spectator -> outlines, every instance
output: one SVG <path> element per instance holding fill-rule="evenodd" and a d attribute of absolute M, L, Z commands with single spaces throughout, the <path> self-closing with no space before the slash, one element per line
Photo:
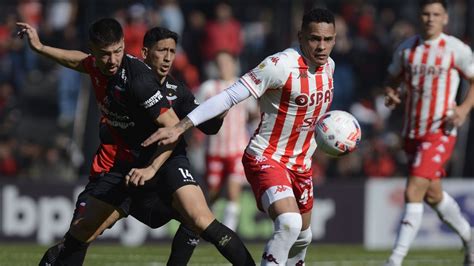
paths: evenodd
<path fill-rule="evenodd" d="M 241 52 L 243 46 L 243 42 L 241 36 L 241 26 L 239 21 L 233 17 L 232 8 L 227 2 L 219 2 L 215 7 L 215 18 L 207 23 L 205 27 L 205 37 L 201 46 L 203 55 L 205 62 L 206 73 L 208 78 L 216 78 L 218 75 L 216 67 L 213 61 L 219 51 L 227 51 L 236 58 L 238 58 Z"/>

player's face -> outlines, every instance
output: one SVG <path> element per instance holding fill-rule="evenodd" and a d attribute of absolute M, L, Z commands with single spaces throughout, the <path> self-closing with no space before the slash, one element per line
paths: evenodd
<path fill-rule="evenodd" d="M 157 42 L 150 48 L 144 47 L 142 50 L 142 55 L 144 59 L 145 63 L 146 63 L 155 70 L 155 71 L 160 77 L 164 78 L 169 72 L 175 59 L 176 51 L 176 42 L 171 38 L 167 39 L 164 39 Z"/>
<path fill-rule="evenodd" d="M 102 47 L 96 45 L 92 43 L 90 44 L 92 54 L 96 59 L 96 63 L 98 68 L 104 75 L 111 76 L 117 73 L 122 61 L 124 54 L 124 39 L 114 44 L 109 45 Z"/>
<path fill-rule="evenodd" d="M 441 4 L 437 3 L 429 4 L 424 5 L 421 11 L 421 18 L 423 33 L 425 39 L 432 39 L 438 37 L 442 32 L 444 27 L 448 22 L 448 16 L 445 9 Z"/>
<path fill-rule="evenodd" d="M 311 22 L 308 26 L 304 28 L 298 33 L 298 37 L 302 52 L 306 58 L 313 64 L 320 66 L 326 64 L 329 56 L 335 44 L 336 33 L 334 24 L 330 23 L 322 22 Z"/>

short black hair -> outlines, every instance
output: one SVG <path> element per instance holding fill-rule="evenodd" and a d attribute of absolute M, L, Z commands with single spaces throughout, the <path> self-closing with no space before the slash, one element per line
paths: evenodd
<path fill-rule="evenodd" d="M 123 31 L 121 26 L 119 22 L 112 18 L 102 18 L 93 23 L 89 28 L 89 41 L 98 46 L 102 47 L 117 43 L 124 37 Z"/>
<path fill-rule="evenodd" d="M 438 3 L 442 5 L 445 10 L 447 10 L 448 5 L 447 0 L 422 0 L 419 2 L 419 6 L 421 10 L 426 5 Z"/>
<path fill-rule="evenodd" d="M 324 22 L 335 25 L 335 18 L 333 13 L 327 9 L 319 8 L 315 8 L 311 10 L 304 14 L 302 21 L 301 29 L 307 28 L 308 25 L 313 22 L 319 23 Z"/>
<path fill-rule="evenodd" d="M 143 46 L 149 48 L 150 48 L 158 41 L 171 38 L 172 39 L 177 43 L 178 43 L 178 34 L 166 28 L 160 27 L 154 27 L 146 32 L 146 33 L 143 40 Z"/>

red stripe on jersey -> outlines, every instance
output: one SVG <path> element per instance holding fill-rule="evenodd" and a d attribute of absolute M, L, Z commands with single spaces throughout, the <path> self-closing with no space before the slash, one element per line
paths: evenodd
<path fill-rule="evenodd" d="M 264 113 L 262 112 L 261 111 L 260 120 L 260 121 L 250 141 L 259 133 L 260 133 L 260 130 L 263 120 Z"/>
<path fill-rule="evenodd" d="M 290 74 L 285 84 L 282 88 L 282 90 L 278 112 L 272 131 L 269 141 L 268 147 L 264 151 L 264 156 L 271 158 L 277 148 L 279 140 L 281 135 L 288 111 L 290 98 L 291 94 L 292 80 L 292 74 Z"/>
<path fill-rule="evenodd" d="M 300 74 L 299 78 L 300 80 L 300 84 L 301 88 L 300 95 L 304 94 L 308 96 L 308 101 L 306 105 L 298 107 L 295 119 L 293 123 L 292 129 L 286 146 L 284 155 L 279 162 L 285 164 L 289 161 L 289 157 L 293 155 L 296 144 L 299 137 L 301 133 L 297 131 L 297 128 L 302 125 L 310 102 L 309 97 L 309 85 L 307 72 L 308 68 L 305 63 L 301 56 L 298 60 Z"/>
<path fill-rule="evenodd" d="M 423 97 L 425 81 L 425 74 L 421 74 L 420 77 L 418 87 L 417 89 L 419 90 L 418 95 L 419 95 L 416 106 L 415 123 L 415 138 L 419 136 L 419 132 L 420 128 L 419 126 L 421 117 L 421 110 L 423 101 Z M 420 68 L 424 66 L 426 66 L 427 61 L 429 52 L 431 50 L 431 46 L 427 44 L 423 44 L 423 51 L 421 64 Z"/>
<path fill-rule="evenodd" d="M 433 118 L 435 114 L 435 110 L 438 92 L 439 75 L 435 75 L 432 81 L 431 90 L 432 93 L 431 97 L 429 113 L 427 124 L 426 131 L 429 132 L 433 122 Z M 442 61 L 442 53 L 438 51 L 436 56 L 435 63 L 435 68 L 436 68 L 441 65 Z M 444 48 L 446 43 L 444 39 L 440 39 L 438 50 L 443 51 Z"/>
<path fill-rule="evenodd" d="M 407 92 L 407 96 L 408 100 L 405 109 L 406 116 L 405 116 L 407 120 L 405 126 L 406 124 L 406 128 L 407 132 L 404 133 L 410 132 L 411 124 L 412 102 L 413 94 L 413 87 L 411 83 L 412 75 L 411 70 L 410 72 L 410 67 L 406 68 L 404 66 L 404 69 L 409 69 L 407 70 L 405 83 L 408 87 Z M 410 50 L 410 54 L 409 52 L 407 67 L 413 64 L 415 52 L 417 47 L 419 43 L 419 38 L 417 38 Z"/>
<path fill-rule="evenodd" d="M 308 150 L 310 146 L 311 140 L 314 134 L 314 131 L 309 131 L 305 139 L 304 144 L 302 148 L 302 152 L 297 156 L 295 165 L 303 165 L 304 163 L 305 157 Z M 324 89 L 323 86 L 323 82 L 321 73 L 316 73 L 315 78 L 316 85 L 317 91 L 321 91 Z M 316 117 L 316 119 L 319 117 L 323 104 L 322 102 L 320 105 L 315 107 L 312 117 Z M 323 68 L 318 70 L 318 72 L 321 72 Z"/>

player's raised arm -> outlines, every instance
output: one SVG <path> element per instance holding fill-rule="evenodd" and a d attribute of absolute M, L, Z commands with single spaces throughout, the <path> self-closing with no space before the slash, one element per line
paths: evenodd
<path fill-rule="evenodd" d="M 20 22 L 15 23 L 19 28 L 17 35 L 22 39 L 25 35 L 27 36 L 29 45 L 32 50 L 51 59 L 64 66 L 75 70 L 81 72 L 86 72 L 81 62 L 89 55 L 83 52 L 74 50 L 66 50 L 44 45 L 41 41 L 35 28 L 30 25 L 26 23 Z"/>

